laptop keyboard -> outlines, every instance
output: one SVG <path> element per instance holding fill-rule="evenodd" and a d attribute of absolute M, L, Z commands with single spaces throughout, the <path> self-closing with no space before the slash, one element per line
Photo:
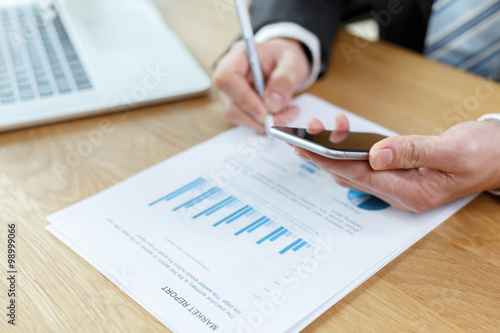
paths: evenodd
<path fill-rule="evenodd" d="M 92 85 L 85 71 L 60 17 L 55 7 L 50 6 L 43 9 L 37 5 L 4 8 L 0 9 L 0 105 L 4 105 L 67 94 L 91 89 Z"/>

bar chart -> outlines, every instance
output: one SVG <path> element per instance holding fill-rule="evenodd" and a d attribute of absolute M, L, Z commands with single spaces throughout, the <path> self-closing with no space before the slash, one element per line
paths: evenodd
<path fill-rule="evenodd" d="M 222 229 L 228 225 L 237 225 L 236 230 L 233 227 L 232 236 L 241 237 L 245 235 L 253 237 L 252 241 L 258 246 L 268 242 L 280 245 L 278 252 L 280 255 L 296 252 L 304 248 L 311 248 L 311 244 L 284 226 L 280 225 L 248 204 L 228 193 L 204 178 L 200 177 L 185 185 L 148 204 L 149 207 L 166 204 L 173 212 L 182 211 L 192 220 L 210 224 L 214 228 Z M 304 165 L 308 168 L 307 172 L 315 172 L 312 166 Z"/>

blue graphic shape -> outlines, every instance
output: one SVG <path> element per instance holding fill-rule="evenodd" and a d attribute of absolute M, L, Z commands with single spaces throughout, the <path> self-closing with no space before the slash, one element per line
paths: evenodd
<path fill-rule="evenodd" d="M 284 254 L 285 253 L 289 250 L 295 247 L 301 243 L 303 241 L 302 238 L 300 238 L 298 239 L 283 249 L 284 250 L 279 251 L 280 254 Z"/>
<path fill-rule="evenodd" d="M 368 194 L 351 190 L 348 193 L 348 198 L 351 203 L 359 208 L 366 210 L 375 211 L 382 210 L 391 206 L 382 200 L 378 198 Z"/>
<path fill-rule="evenodd" d="M 249 207 L 249 205 L 246 205 L 235 212 L 224 218 L 218 222 L 212 225 L 215 227 L 223 223 L 224 222 L 229 223 L 242 216 L 248 212 L 249 211 L 253 209 L 254 208 Z"/>
<path fill-rule="evenodd" d="M 247 230 L 251 228 L 260 223 L 266 219 L 266 216 L 262 216 L 261 218 L 254 222 L 242 229 L 235 233 L 234 235 L 237 236 Z"/>
<path fill-rule="evenodd" d="M 267 235 L 263 238 L 258 241 L 257 240 L 257 244 L 260 244 L 268 239 L 272 237 L 276 234 L 280 232 L 280 231 L 284 229 L 282 226 L 280 227 L 269 234 Z"/>
<path fill-rule="evenodd" d="M 155 201 L 149 204 L 149 206 L 155 205 L 157 203 L 163 200 L 169 201 L 175 198 L 188 191 L 188 190 L 192 190 L 205 183 L 207 181 L 201 177 L 179 189 Z"/>
<path fill-rule="evenodd" d="M 195 219 L 201 216 L 201 215 L 205 215 L 207 216 L 218 210 L 223 207 L 229 204 L 233 201 L 237 199 L 232 196 L 230 196 L 222 201 L 194 216 L 193 219 Z"/>

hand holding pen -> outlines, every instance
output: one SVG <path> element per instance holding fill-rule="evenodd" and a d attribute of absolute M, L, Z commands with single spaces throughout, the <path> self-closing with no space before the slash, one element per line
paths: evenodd
<path fill-rule="evenodd" d="M 299 113 L 297 108 L 288 106 L 295 89 L 306 80 L 309 74 L 309 63 L 300 43 L 294 40 L 283 38 L 275 38 L 256 45 L 253 42 L 253 32 L 245 2 L 241 0 L 235 0 L 241 27 L 243 40 L 236 42 L 229 51 L 219 62 L 213 77 L 215 85 L 220 91 L 221 104 L 226 118 L 235 124 L 245 126 L 258 131 L 264 131 L 264 124 L 268 112 L 273 113 L 276 123 L 283 124 L 294 118 Z"/>

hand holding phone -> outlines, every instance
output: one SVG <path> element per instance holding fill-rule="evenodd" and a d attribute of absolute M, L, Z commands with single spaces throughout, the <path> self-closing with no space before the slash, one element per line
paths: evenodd
<path fill-rule="evenodd" d="M 386 138 L 386 136 L 372 133 L 366 133 L 345 131 L 309 130 L 302 128 L 297 128 L 278 126 L 273 126 L 268 131 L 269 135 L 328 158 L 334 159 L 353 160 L 368 160 L 369 152 L 372 146 L 376 143 Z"/>

